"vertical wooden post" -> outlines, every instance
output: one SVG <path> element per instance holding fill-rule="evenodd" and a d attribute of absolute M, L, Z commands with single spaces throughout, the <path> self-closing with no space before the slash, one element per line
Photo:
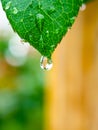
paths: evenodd
<path fill-rule="evenodd" d="M 85 130 L 98 130 L 98 96 L 98 1 L 96 0 L 94 0 L 96 1 L 91 3 L 87 6 L 87 10 L 83 13 L 83 35 L 82 52 L 82 81 L 83 99 L 83 105 L 84 121 L 85 127 L 84 125 Z"/>
<path fill-rule="evenodd" d="M 49 72 L 48 73 L 47 79 L 46 100 L 46 130 L 98 130 L 98 100 L 97 102 L 98 96 L 98 43 L 98 0 L 87 5 L 87 8 L 84 12 L 80 12 L 80 13 L 75 23 L 72 28 L 63 39 L 61 44 L 58 47 L 55 52 L 53 56 L 54 65 L 53 69 Z"/>

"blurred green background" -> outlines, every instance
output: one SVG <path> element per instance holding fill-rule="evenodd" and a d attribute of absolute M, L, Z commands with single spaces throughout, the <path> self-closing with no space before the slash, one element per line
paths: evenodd
<path fill-rule="evenodd" d="M 24 43 L 24 41 L 19 38 L 13 31 L 2 9 L 1 2 L 0 4 L 0 54 L 0 130 L 43 130 L 43 113 L 44 105 L 43 107 L 44 91 L 44 72 L 40 69 L 39 60 L 40 59 L 39 55 L 28 43 Z"/>

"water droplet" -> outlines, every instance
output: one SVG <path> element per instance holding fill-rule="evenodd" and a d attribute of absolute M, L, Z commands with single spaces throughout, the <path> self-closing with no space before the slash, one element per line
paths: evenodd
<path fill-rule="evenodd" d="M 19 21 L 22 22 L 23 22 L 23 18 Z"/>
<path fill-rule="evenodd" d="M 10 1 L 6 4 L 5 9 L 6 10 L 8 10 L 10 7 L 12 2 Z"/>
<path fill-rule="evenodd" d="M 68 27 L 67 31 L 69 32 L 71 29 L 71 27 Z"/>
<path fill-rule="evenodd" d="M 13 9 L 13 14 L 17 14 L 18 12 L 17 8 L 15 6 Z"/>
<path fill-rule="evenodd" d="M 59 34 L 59 29 L 56 29 L 55 32 L 55 34 Z"/>
<path fill-rule="evenodd" d="M 47 12 L 49 13 L 47 14 L 51 14 L 55 12 L 56 10 L 54 6 L 50 6 L 50 7 Z"/>
<path fill-rule="evenodd" d="M 40 40 L 39 38 L 40 43 L 43 43 L 43 37 L 44 36 L 40 35 Z"/>
<path fill-rule="evenodd" d="M 44 22 L 44 15 L 43 15 L 39 13 L 39 14 L 36 15 L 36 24 L 40 32 L 42 31 Z"/>
<path fill-rule="evenodd" d="M 39 0 L 38 8 L 41 9 L 42 7 L 42 5 L 40 1 Z"/>
<path fill-rule="evenodd" d="M 80 6 L 80 11 L 84 11 L 86 8 L 86 4 L 83 3 L 81 7 Z"/>
<path fill-rule="evenodd" d="M 33 2 L 31 2 L 29 6 L 31 8 L 33 8 Z"/>
<path fill-rule="evenodd" d="M 76 18 L 74 15 L 73 17 L 72 17 L 69 19 L 71 24 L 73 24 Z"/>
<path fill-rule="evenodd" d="M 29 35 L 29 39 L 32 40 L 33 38 L 33 36 L 31 35 Z"/>
<path fill-rule="evenodd" d="M 56 45 L 51 45 L 51 48 L 54 48 L 55 46 Z"/>
<path fill-rule="evenodd" d="M 52 60 L 47 58 L 48 57 L 42 56 L 40 60 L 40 67 L 44 70 L 50 70 L 53 66 Z"/>
<path fill-rule="evenodd" d="M 49 31 L 47 29 L 46 33 L 46 37 L 49 37 Z"/>
<path fill-rule="evenodd" d="M 27 42 L 25 39 L 21 39 L 20 42 L 23 44 Z"/>

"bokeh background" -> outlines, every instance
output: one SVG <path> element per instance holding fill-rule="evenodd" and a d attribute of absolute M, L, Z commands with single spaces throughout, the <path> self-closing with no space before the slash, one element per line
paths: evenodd
<path fill-rule="evenodd" d="M 25 43 L 12 29 L 4 13 L 0 3 L 0 130 L 98 130 L 98 0 L 94 0 L 94 1 L 83 7 L 86 8 L 84 11 L 80 11 L 78 16 L 72 28 L 63 39 L 61 43 L 57 48 L 53 54 L 52 58 L 54 63 L 53 67 L 51 71 L 46 72 L 40 69 L 39 61 L 41 56 L 34 48 L 29 45 L 29 43 Z"/>
<path fill-rule="evenodd" d="M 44 84 L 44 72 L 40 69 L 39 62 L 40 55 L 31 47 L 30 47 L 29 43 L 24 43 L 24 41 L 20 39 L 18 35 L 14 32 L 13 31 L 3 11 L 0 2 L 0 130 L 43 130 L 43 110 Z"/>

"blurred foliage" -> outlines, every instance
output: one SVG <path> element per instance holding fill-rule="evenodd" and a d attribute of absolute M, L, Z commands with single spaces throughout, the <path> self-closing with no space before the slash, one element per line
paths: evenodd
<path fill-rule="evenodd" d="M 8 49 L 8 40 L 5 40 L 1 39 L 0 42 L 0 130 L 43 130 L 43 108 L 44 88 L 44 75 L 42 70 L 40 69 L 39 64 L 39 57 L 37 56 L 33 56 L 29 54 L 27 57 L 25 64 L 19 67 L 14 67 L 8 64 L 5 59 L 4 56 L 5 50 Z"/>

